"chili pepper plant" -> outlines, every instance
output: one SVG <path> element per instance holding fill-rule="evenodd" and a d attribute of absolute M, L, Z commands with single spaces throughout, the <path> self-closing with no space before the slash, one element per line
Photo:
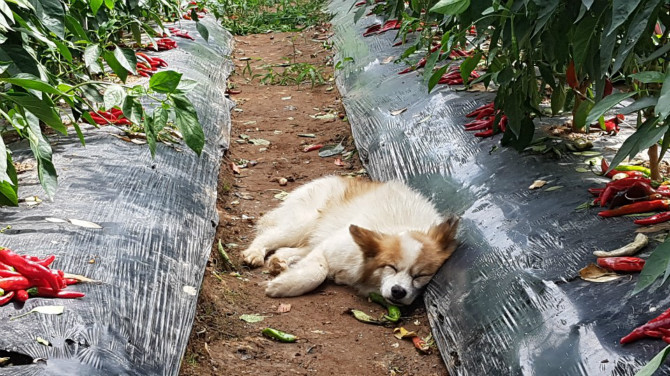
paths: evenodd
<path fill-rule="evenodd" d="M 161 72 L 153 77 L 149 89 L 123 84 L 130 74 L 137 74 L 138 60 L 134 50 L 140 48 L 148 41 L 149 49 L 158 49 L 156 39 L 163 36 L 163 22 L 178 19 L 184 10 L 195 16 L 198 30 L 203 38 L 208 39 L 206 27 L 200 23 L 193 4 L 164 0 L 130 1 L 106 0 L 8 0 L 0 2 L 0 80 L 4 85 L 0 90 L 0 116 L 4 121 L 0 126 L 0 205 L 18 205 L 18 182 L 11 154 L 4 141 L 7 137 L 28 139 L 36 161 L 39 179 L 47 195 L 52 197 L 57 187 L 57 172 L 52 160 L 52 151 L 48 135 L 53 132 L 64 134 L 74 132 L 79 136 L 81 143 L 85 143 L 79 124 L 82 120 L 95 124 L 89 112 L 115 108 L 122 111 L 125 118 L 145 129 L 151 153 L 155 151 L 155 134 L 169 119 L 173 119 L 189 147 L 199 154 L 204 144 L 204 136 L 193 107 L 184 94 L 188 86 L 177 72 Z M 140 102 L 142 98 L 157 98 L 160 110 L 151 115 L 146 113 Z M 163 95 L 160 99 L 155 94 Z"/>

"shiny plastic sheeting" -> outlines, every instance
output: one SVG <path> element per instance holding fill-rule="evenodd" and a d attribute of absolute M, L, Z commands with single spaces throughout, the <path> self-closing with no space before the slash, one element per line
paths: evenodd
<path fill-rule="evenodd" d="M 183 144 L 172 147 L 159 142 L 155 159 L 151 158 L 148 148 L 117 139 L 111 126 L 86 131 L 86 147 L 81 146 L 76 136 L 53 137 L 55 165 L 59 173 L 60 186 L 53 202 L 46 201 L 36 207 L 0 208 L 0 245 L 36 256 L 57 255 L 53 267 L 101 281 L 101 284 L 80 284 L 68 288 L 86 293 L 86 298 L 74 300 L 33 298 L 23 306 L 8 304 L 0 309 L 0 357 L 9 356 L 15 361 L 22 359 L 20 353 L 37 361 L 33 364 L 0 368 L 1 375 L 164 375 L 177 374 L 192 326 L 198 293 L 218 220 L 216 205 L 217 180 L 221 156 L 228 144 L 231 102 L 224 95 L 227 79 L 232 67 L 228 58 L 232 48 L 232 36 L 207 17 L 202 21 L 210 30 L 209 44 L 200 37 L 193 22 L 185 21 L 176 26 L 189 31 L 196 41 L 176 38 L 179 48 L 157 54 L 169 63 L 168 69 L 183 72 L 183 78 L 198 80 L 199 85 L 189 96 L 197 110 L 206 135 L 206 144 L 200 158 Z M 44 196 L 33 171 L 23 175 L 19 197 Z M 12 321 L 8 319 L 40 305 L 64 305 L 65 313 L 59 316 L 34 314 Z M 77 219 L 100 224 L 101 230 L 47 221 L 46 218 Z M 17 160 L 28 156 L 26 145 L 13 146 Z M 49 341 L 49 347 L 37 342 L 38 337 Z"/>
<path fill-rule="evenodd" d="M 578 270 L 596 260 L 592 253 L 596 249 L 610 250 L 632 241 L 634 226 L 631 218 L 598 219 L 597 210 L 579 212 L 574 209 L 591 198 L 586 188 L 602 185 L 604 180 L 592 174 L 575 172 L 576 167 L 585 167 L 586 156 L 568 155 L 558 160 L 545 156 L 522 154 L 510 149 L 498 148 L 500 136 L 482 140 L 463 130 L 464 114 L 493 99 L 493 94 L 456 91 L 443 85 L 429 95 L 417 72 L 398 76 L 405 64 L 382 63 L 392 56 L 398 57 L 405 48 L 393 47 L 395 32 L 364 38 L 361 32 L 380 20 L 370 16 L 353 25 L 352 1 L 333 0 L 329 10 L 334 14 L 336 61 L 342 61 L 342 69 L 337 71 L 337 80 L 359 153 L 370 175 L 377 180 L 402 179 L 434 199 L 441 209 L 462 215 L 460 238 L 463 244 L 428 286 L 425 301 L 434 335 L 450 375 L 631 375 L 665 346 L 661 340 L 643 340 L 624 346 L 618 344 L 619 339 L 670 306 L 670 297 L 664 291 L 646 292 L 630 297 L 636 277 L 600 284 L 580 280 Z M 548 181 L 547 187 L 529 191 L 529 186 L 536 178 Z M 404 108 L 408 110 L 394 117 L 391 113 Z M 596 147 L 602 151 L 605 145 L 601 142 Z"/>

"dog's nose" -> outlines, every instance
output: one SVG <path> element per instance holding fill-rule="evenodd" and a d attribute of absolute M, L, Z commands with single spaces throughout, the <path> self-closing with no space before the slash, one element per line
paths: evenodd
<path fill-rule="evenodd" d="M 400 299 L 404 298 L 407 294 L 407 291 L 402 287 L 398 285 L 394 285 L 391 290 L 392 297 L 395 299 Z"/>

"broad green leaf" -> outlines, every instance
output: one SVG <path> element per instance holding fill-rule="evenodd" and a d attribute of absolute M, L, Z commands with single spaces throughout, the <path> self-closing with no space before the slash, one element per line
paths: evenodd
<path fill-rule="evenodd" d="M 90 6 L 94 16 L 95 15 L 96 15 L 99 9 L 103 4 L 103 0 L 88 0 Z"/>
<path fill-rule="evenodd" d="M 603 116 L 606 112 L 619 103 L 624 100 L 636 94 L 636 92 L 632 92 L 628 93 L 618 93 L 612 94 L 604 98 L 593 106 L 585 120 L 585 124 L 590 124 L 596 121 L 599 117 Z"/>
<path fill-rule="evenodd" d="M 5 182 L 11 182 L 10 177 L 7 171 L 8 169 L 8 160 L 7 158 L 9 155 L 3 140 L 0 136 L 0 183 Z"/>
<path fill-rule="evenodd" d="M 619 110 L 619 113 L 626 115 L 646 108 L 651 107 L 656 105 L 658 101 L 658 97 L 642 97 L 630 105 Z"/>
<path fill-rule="evenodd" d="M 79 124 L 78 122 L 74 121 L 73 123 L 72 121 L 72 125 L 75 129 L 77 135 L 79 139 L 82 146 L 86 146 L 85 140 Z"/>
<path fill-rule="evenodd" d="M 612 73 L 617 72 L 622 67 L 643 33 L 647 28 L 648 24 L 652 21 L 650 16 L 661 0 L 648 0 L 647 2 L 642 4 L 640 8 L 636 10 L 620 46 L 618 48 L 616 57 L 612 69 Z"/>
<path fill-rule="evenodd" d="M 546 16 L 550 16 L 555 10 L 559 4 L 559 0 L 533 0 L 537 7 L 538 14 L 537 15 L 537 19 L 542 18 Z"/>
<path fill-rule="evenodd" d="M 104 109 L 108 110 L 114 107 L 119 106 L 119 107 L 123 105 L 126 93 L 126 92 L 122 86 L 113 84 L 108 86 L 105 90 L 103 96 L 104 102 Z"/>
<path fill-rule="evenodd" d="M 183 136 L 185 142 L 196 154 L 200 155 L 204 146 L 205 142 L 204 132 L 198 120 L 197 114 L 190 101 L 184 96 L 180 94 L 175 94 L 170 97 L 173 101 L 176 120 L 176 124 Z"/>
<path fill-rule="evenodd" d="M 150 79 L 149 84 L 149 88 L 157 92 L 162 93 L 173 93 L 178 86 L 182 76 L 182 74 L 174 71 L 168 70 L 170 71 L 161 71 L 154 74 Z"/>
<path fill-rule="evenodd" d="M 668 71 L 663 82 L 659 99 L 655 107 L 655 113 L 662 121 L 666 118 L 670 112 L 670 71 Z"/>
<path fill-rule="evenodd" d="M 355 24 L 366 14 L 367 10 L 368 9 L 364 6 L 362 6 L 358 8 L 354 16 L 354 22 Z"/>
<path fill-rule="evenodd" d="M 610 170 L 614 169 L 617 166 L 627 157 L 634 158 L 640 151 L 645 150 L 656 143 L 668 129 L 668 125 L 657 127 L 658 118 L 650 118 L 640 125 L 636 131 L 626 139 L 620 148 L 617 152 L 610 165 Z"/>
<path fill-rule="evenodd" d="M 126 48 L 122 48 L 118 46 L 114 50 L 114 56 L 121 66 L 134 74 L 137 74 L 136 68 L 137 62 L 137 58 L 134 51 L 131 49 Z"/>
<path fill-rule="evenodd" d="M 195 80 L 182 78 L 180 81 L 178 86 L 176 92 L 182 92 L 180 93 L 188 92 L 196 88 L 199 84 L 199 82 Z"/>
<path fill-rule="evenodd" d="M 439 0 L 429 11 L 431 12 L 448 15 L 456 15 L 464 12 L 470 5 L 470 0 Z"/>
<path fill-rule="evenodd" d="M 200 22 L 196 22 L 196 28 L 199 33 L 203 38 L 207 42 L 208 42 L 209 36 L 209 31 L 207 27 L 203 24 Z"/>
<path fill-rule="evenodd" d="M 37 116 L 42 121 L 55 130 L 63 134 L 67 134 L 67 131 L 61 120 L 60 116 L 56 110 L 54 104 L 46 97 L 40 100 L 40 99 L 33 95 L 28 93 L 0 93 L 1 96 L 9 100 L 22 107 L 26 110 Z"/>
<path fill-rule="evenodd" d="M 12 62 L 7 68 L 7 72 L 12 76 L 21 73 L 28 73 L 39 78 L 41 76 L 37 61 L 26 49 L 19 45 L 2 45 L 0 48 L 0 62 Z"/>
<path fill-rule="evenodd" d="M 434 69 L 436 63 L 440 55 L 440 50 L 437 50 L 429 55 L 426 60 L 426 64 L 424 67 L 423 78 L 424 82 L 428 82 L 429 81 Z"/>
<path fill-rule="evenodd" d="M 83 56 L 86 67 L 90 67 L 97 66 L 99 69 L 98 60 L 101 55 L 102 50 L 98 44 L 94 44 L 87 46 L 85 50 Z"/>
<path fill-rule="evenodd" d="M 610 34 L 616 29 L 628 20 L 629 17 L 639 4 L 641 0 L 613 0 L 612 15 L 612 23 L 609 30 L 608 29 L 607 34 Z"/>
<path fill-rule="evenodd" d="M 153 113 L 153 126 L 156 133 L 160 132 L 166 125 L 168 120 L 169 114 L 168 110 L 162 107 L 157 107 Z"/>
<path fill-rule="evenodd" d="M 648 287 L 656 281 L 659 277 L 664 276 L 662 283 L 664 283 L 670 273 L 670 237 L 665 240 L 665 242 L 657 246 L 657 247 L 649 257 L 645 263 L 645 265 L 639 276 L 638 281 L 632 293 L 633 296 Z"/>
<path fill-rule="evenodd" d="M 115 54 L 109 51 L 103 51 L 102 54 L 103 58 L 115 74 L 124 82 L 125 82 L 128 75 L 128 70 L 121 65 L 115 56 Z"/>
<path fill-rule="evenodd" d="M 551 107 L 552 115 L 558 114 L 562 109 L 564 105 L 566 98 L 566 94 L 565 89 L 562 85 L 558 85 L 553 91 L 551 97 Z"/>
<path fill-rule="evenodd" d="M 655 356 L 642 368 L 636 372 L 634 376 L 653 376 L 656 371 L 661 368 L 670 352 L 670 345 L 668 345 Z"/>
<path fill-rule="evenodd" d="M 54 42 L 57 46 L 58 50 L 61 54 L 68 62 L 72 63 L 73 61 L 73 57 L 70 50 L 66 44 L 60 40 L 54 39 Z"/>
<path fill-rule="evenodd" d="M 474 70 L 481 59 L 482 55 L 481 50 L 474 55 L 465 59 L 460 66 L 460 73 L 464 83 L 468 83 L 471 72 Z"/>
<path fill-rule="evenodd" d="M 650 61 L 658 58 L 670 51 L 670 43 L 666 43 L 662 45 L 662 46 L 647 57 L 640 62 L 642 63 L 646 63 Z"/>
<path fill-rule="evenodd" d="M 38 122 L 34 119 L 30 119 L 30 114 L 25 114 L 29 117 L 28 122 L 29 126 L 26 130 L 31 149 L 37 162 L 38 178 L 45 192 L 51 200 L 54 196 L 58 185 L 57 178 L 58 176 L 52 161 L 52 150 L 50 144 L 42 133 Z"/>
<path fill-rule="evenodd" d="M 65 34 L 64 32 L 65 28 L 64 22 L 65 16 L 65 12 L 62 4 L 60 0 L 30 0 L 35 10 L 36 15 L 40 20 L 43 25 L 61 39 L 63 39 Z"/>
<path fill-rule="evenodd" d="M 137 97 L 132 95 L 126 95 L 122 108 L 125 117 L 135 124 L 142 124 L 142 119 L 144 116 L 144 110 L 142 105 L 139 101 Z"/>
<path fill-rule="evenodd" d="M 0 82 L 5 82 L 28 89 L 43 92 L 50 94 L 59 95 L 63 94 L 63 93 L 46 82 L 42 81 L 38 78 L 29 74 L 22 73 L 10 78 L 6 78 L 0 77 Z"/>
<path fill-rule="evenodd" d="M 154 120 L 155 112 L 153 116 L 145 116 L 143 123 L 143 125 L 147 141 L 152 158 L 155 157 L 156 148 L 157 132 L 155 129 L 154 124 L 155 124 Z"/>
<path fill-rule="evenodd" d="M 449 67 L 450 66 L 446 65 L 440 68 L 432 74 L 428 82 L 428 91 L 431 92 L 433 88 L 437 85 L 441 77 L 442 77 Z"/>
<path fill-rule="evenodd" d="M 142 44 L 142 36 L 141 29 L 139 24 L 135 22 L 134 22 L 130 25 L 133 38 L 138 44 Z"/>
<path fill-rule="evenodd" d="M 590 112 L 593 107 L 593 103 L 587 100 L 583 100 L 580 104 L 573 118 L 574 127 L 578 129 L 582 129 L 590 123 L 587 123 L 587 116 Z"/>
<path fill-rule="evenodd" d="M 646 71 L 632 74 L 627 77 L 634 79 L 643 83 L 662 83 L 665 77 L 663 73 L 658 71 Z"/>
<path fill-rule="evenodd" d="M 111 10 L 114 9 L 115 1 L 117 0 L 104 0 L 104 3 L 107 8 Z"/>
<path fill-rule="evenodd" d="M 66 28 L 73 34 L 81 40 L 91 42 L 86 32 L 81 25 L 78 20 L 68 14 L 66 14 L 64 19 Z"/>
<path fill-rule="evenodd" d="M 6 2 L 4 2 L 4 1 L 0 3 L 0 10 L 4 15 L 12 24 L 14 23 L 14 19 L 12 10 L 9 7 Z"/>

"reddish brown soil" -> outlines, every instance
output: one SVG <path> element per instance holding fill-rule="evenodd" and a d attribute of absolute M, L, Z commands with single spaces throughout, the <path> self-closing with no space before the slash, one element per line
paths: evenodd
<path fill-rule="evenodd" d="M 274 299 L 266 297 L 260 284 L 271 277 L 262 268 L 251 270 L 241 265 L 240 253 L 254 236 L 253 227 L 256 218 L 281 203 L 275 196 L 283 190 L 289 192 L 301 184 L 326 174 L 360 174 L 361 166 L 356 155 L 341 166 L 335 165 L 336 157 L 320 158 L 317 151 L 302 152 L 306 144 L 331 144 L 343 141 L 349 152 L 354 148 L 348 123 L 341 119 L 343 109 L 333 81 L 311 88 L 309 84 L 287 86 L 261 85 L 258 77 L 250 81 L 249 69 L 242 75 L 248 61 L 253 75 L 266 73 L 262 65 L 292 62 L 308 62 L 320 68 L 327 81 L 333 75 L 332 67 L 326 65 L 331 54 L 318 39 L 326 36 L 326 30 L 311 29 L 302 33 L 263 34 L 237 37 L 234 58 L 236 70 L 231 79 L 232 89 L 241 91 L 231 97 L 238 103 L 233 118 L 230 149 L 222 162 L 219 185 L 218 205 L 220 220 L 199 298 L 197 312 L 189 344 L 182 362 L 181 375 L 218 375 L 222 374 L 281 375 L 295 374 L 318 375 L 447 375 L 446 370 L 436 348 L 428 355 L 420 354 L 409 340 L 398 340 L 393 335 L 393 327 L 375 326 L 359 322 L 346 312 L 351 308 L 357 308 L 377 317 L 385 312 L 381 307 L 355 294 L 351 288 L 326 283 L 313 293 L 298 298 Z M 426 337 L 430 332 L 422 301 L 404 309 L 401 325 Z M 262 337 L 261 329 L 271 327 L 297 335 L 298 343 L 281 343 Z M 216 244 L 220 238 L 240 274 L 225 271 Z M 236 142 L 242 133 L 250 138 L 271 141 L 269 146 Z M 257 162 L 234 173 L 230 163 L 241 159 Z M 262 322 L 248 323 L 239 319 L 242 314 L 256 314 L 266 316 Z M 291 304 L 290 312 L 277 313 L 280 304 Z M 335 114 L 332 119 L 314 119 L 309 115 Z M 280 187 L 278 178 L 286 178 L 289 184 Z M 298 137 L 306 133 L 316 134 L 316 138 Z"/>

